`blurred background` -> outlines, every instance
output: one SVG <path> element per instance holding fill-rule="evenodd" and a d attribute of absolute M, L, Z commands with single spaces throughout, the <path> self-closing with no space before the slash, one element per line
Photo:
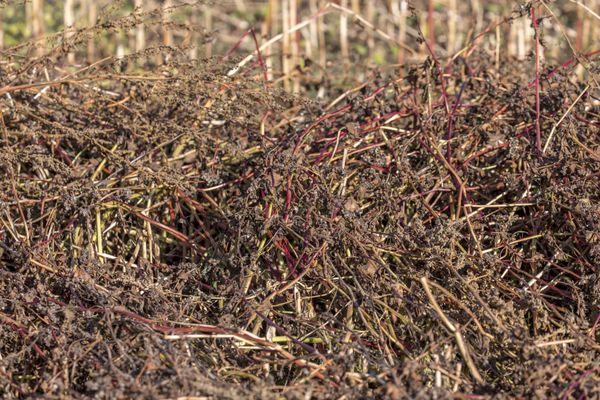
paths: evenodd
<path fill-rule="evenodd" d="M 65 62 L 82 64 L 90 63 L 108 56 L 123 56 L 159 46 L 175 46 L 184 50 L 192 59 L 227 54 L 242 57 L 264 45 L 261 52 L 271 79 L 279 79 L 286 88 L 294 90 L 294 76 L 310 64 L 315 74 L 334 65 L 385 65 L 421 62 L 430 54 L 427 45 L 441 58 L 450 57 L 462 51 L 471 51 L 467 46 L 475 43 L 478 51 L 483 51 L 496 60 L 511 58 L 522 60 L 532 56 L 536 41 L 531 16 L 531 2 L 466 0 L 372 0 L 269 0 L 259 1 L 237 0 L 214 1 L 138 0 L 119 1 L 105 0 L 31 0 L 3 2 L 1 13 L 0 47 L 5 54 L 42 55 L 51 47 L 68 44 L 72 47 Z M 541 57 L 549 63 L 557 63 L 594 50 L 600 36 L 600 0 L 560 0 L 534 3 L 543 47 Z M 69 37 L 78 37 L 77 43 L 68 43 Z M 274 39 L 272 45 L 265 45 L 269 39 Z"/>

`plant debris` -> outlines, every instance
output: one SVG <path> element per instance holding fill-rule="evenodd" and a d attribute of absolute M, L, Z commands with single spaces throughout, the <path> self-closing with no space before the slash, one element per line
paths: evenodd
<path fill-rule="evenodd" d="M 462 395 L 585 398 L 600 397 L 600 124 L 594 84 L 571 79 L 576 62 L 543 67 L 537 83 L 530 62 L 503 61 L 497 72 L 487 54 L 474 51 L 443 66 L 431 58 L 406 70 L 374 71 L 354 88 L 331 86 L 329 101 L 317 102 L 265 83 L 260 65 L 250 65 L 230 73 L 239 60 L 204 59 L 193 62 L 174 48 L 163 63 L 132 74 L 117 57 L 70 73 L 54 65 L 68 50 L 57 48 L 45 56 L 25 63 L 7 62 L 0 65 L 0 393 L 3 398 L 140 398 L 207 396 L 213 398 L 433 398 L 458 397 Z M 129 56 L 128 63 L 149 56 L 147 52 Z M 541 147 L 535 136 L 540 123 Z M 587 61 L 597 66 L 597 54 Z"/>

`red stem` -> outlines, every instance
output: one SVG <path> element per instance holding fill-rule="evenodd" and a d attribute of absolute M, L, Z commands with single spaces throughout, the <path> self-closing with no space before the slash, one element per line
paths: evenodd
<path fill-rule="evenodd" d="M 250 30 L 253 39 L 256 47 L 258 61 L 263 71 L 264 81 L 265 89 L 268 81 L 268 78 L 267 69 L 265 64 L 261 53 L 259 44 L 256 36 L 254 27 L 253 26 Z"/>
<path fill-rule="evenodd" d="M 293 180 L 291 174 L 288 178 L 287 182 L 286 199 L 285 207 L 284 216 L 283 218 L 285 222 L 287 222 L 289 217 L 289 212 L 291 204 L 292 193 L 291 192 L 292 186 L 292 182 Z"/>
<path fill-rule="evenodd" d="M 540 103 L 539 86 L 540 80 L 539 43 L 539 36 L 537 22 L 535 15 L 535 5 L 532 4 L 531 9 L 531 16 L 534 30 L 536 43 L 535 54 L 536 54 L 535 59 L 536 76 L 535 83 L 536 109 L 536 147 L 539 152 L 542 150 L 541 145 L 541 139 L 540 116 Z"/>

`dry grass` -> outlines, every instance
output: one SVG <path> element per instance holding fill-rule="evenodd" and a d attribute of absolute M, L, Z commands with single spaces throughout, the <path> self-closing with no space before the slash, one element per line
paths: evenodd
<path fill-rule="evenodd" d="M 270 43 L 249 28 L 219 56 L 192 61 L 189 47 L 161 45 L 75 67 L 65 63 L 103 35 L 171 28 L 163 10 L 150 10 L 110 19 L 104 14 L 99 25 L 48 39 L 52 47 L 34 58 L 32 42 L 5 51 L 0 76 L 0 393 L 5 398 L 133 398 L 360 398 L 449 398 L 530 397 L 593 398 L 598 397 L 600 293 L 600 165 L 597 49 L 587 49 L 553 65 L 541 57 L 547 39 L 542 33 L 559 5 L 536 3 L 493 23 L 473 18 L 481 30 L 453 47 L 433 33 L 427 11 L 407 10 L 407 19 L 430 27 L 425 32 L 415 25 L 415 43 L 404 42 L 404 61 L 412 50 L 414 62 L 373 68 L 342 65 L 355 54 L 350 44 L 363 37 L 368 44 L 365 58 L 401 39 L 380 24 L 367 25 L 382 8 L 365 11 L 357 1 L 322 6 L 308 1 L 312 17 L 290 16 Z M 534 54 L 523 62 L 512 59 L 496 40 L 507 25 L 527 21 L 538 34 L 527 38 Z M 323 43 L 320 28 L 333 14 L 340 20 L 339 54 Z M 273 54 L 274 46 L 288 47 L 292 58 L 281 64 Z M 310 51 L 313 64 L 296 65 Z M 217 55 L 221 44 L 213 42 L 211 52 Z M 318 64 L 337 57 L 341 63 Z"/>

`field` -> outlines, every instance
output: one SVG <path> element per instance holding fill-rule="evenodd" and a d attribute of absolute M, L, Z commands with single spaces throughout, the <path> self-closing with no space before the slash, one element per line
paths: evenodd
<path fill-rule="evenodd" d="M 600 397 L 600 84 L 600 3 L 596 1 L 536 1 L 518 4 L 501 1 L 319 1 L 129 2 L 88 2 L 70 10 L 66 2 L 3 3 L 2 56 L 0 60 L 0 398 L 282 399 L 429 398 L 446 399 L 531 398 L 594 399 Z"/>

